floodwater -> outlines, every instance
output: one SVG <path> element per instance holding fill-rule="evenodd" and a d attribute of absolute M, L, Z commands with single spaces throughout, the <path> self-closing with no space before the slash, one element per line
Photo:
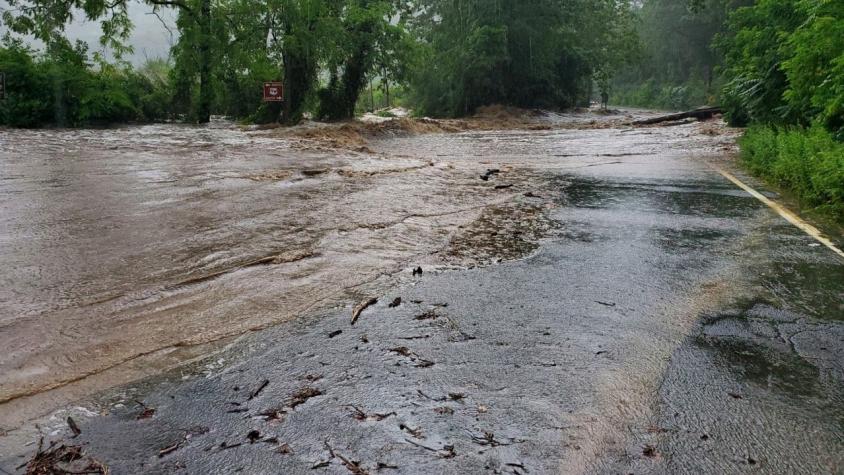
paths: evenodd
<path fill-rule="evenodd" d="M 33 405 L 17 400 L 86 379 L 88 385 L 108 386 L 154 372 L 208 351 L 201 345 L 226 343 L 233 337 L 281 322 L 310 310 L 338 305 L 364 288 L 409 266 L 475 264 L 491 257 L 473 244 L 445 251 L 457 231 L 485 214 L 493 216 L 490 206 L 507 203 L 515 192 L 478 179 L 487 166 L 475 155 L 497 149 L 496 134 L 459 138 L 467 148 L 447 162 L 422 150 L 395 150 L 391 141 L 380 154 L 336 149 L 266 131 L 247 132 L 221 120 L 206 127 L 162 125 L 95 130 L 0 130 L 0 341 L 0 373 L 0 403 L 16 402 L 14 416 L 5 413 L 0 425 L 12 425 Z M 515 170 L 517 163 L 501 172 L 511 185 L 532 181 L 530 170 Z M 85 384 L 73 394 L 87 394 Z M 95 381 L 107 369 L 117 370 Z"/>
<path fill-rule="evenodd" d="M 376 138 L 365 151 L 332 150 L 271 131 L 245 132 L 222 122 L 203 128 L 164 125 L 103 131 L 0 131 L 3 269 L 1 344 L 13 350 L 0 356 L 3 425 L 12 430 L 63 403 L 50 395 L 67 390 L 78 399 L 198 357 L 217 341 L 215 355 L 159 377 L 120 387 L 0 438 L 0 467 L 14 467 L 31 455 L 39 433 L 62 438 L 68 413 L 79 421 L 84 449 L 120 473 L 349 472 L 344 456 L 370 473 L 392 467 L 400 473 L 716 473 L 758 468 L 762 473 L 835 473 L 841 470 L 844 267 L 838 259 L 708 167 L 733 149 L 734 134 L 709 124 L 633 129 L 587 114 L 543 117 L 544 130 L 490 130 Z M 380 300 L 349 327 L 351 307 L 372 295 Z M 142 404 L 156 409 L 153 417 L 138 419 Z"/>
<path fill-rule="evenodd" d="M 476 167 L 454 169 L 433 159 L 332 150 L 313 151 L 294 140 L 275 138 L 265 132 L 246 133 L 224 121 L 205 128 L 167 125 L 76 131 L 0 131 L 0 280 L 0 369 L 0 403 L 34 394 L 139 358 L 237 335 L 289 319 L 312 308 L 335 305 L 359 287 L 414 264 L 419 265 L 443 248 L 458 227 L 476 220 L 486 206 L 506 200 L 507 194 L 476 178 Z"/>

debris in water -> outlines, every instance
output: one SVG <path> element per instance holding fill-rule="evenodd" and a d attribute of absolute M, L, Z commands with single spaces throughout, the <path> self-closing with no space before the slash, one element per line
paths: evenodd
<path fill-rule="evenodd" d="M 291 454 L 293 451 L 289 444 L 287 443 L 283 443 L 278 447 L 277 452 L 278 452 L 282 454 Z"/>
<path fill-rule="evenodd" d="M 743 396 L 737 393 L 732 392 L 728 392 L 728 395 L 737 400 L 743 399 Z"/>
<path fill-rule="evenodd" d="M 356 406 L 351 405 L 347 407 L 353 410 L 352 417 L 361 422 L 368 421 L 374 421 L 376 422 L 381 421 L 392 416 L 397 416 L 396 412 L 385 413 L 381 414 L 368 414 Z"/>
<path fill-rule="evenodd" d="M 175 451 L 180 447 L 182 442 L 180 441 L 159 450 L 158 457 L 160 458 L 166 455 Z"/>
<path fill-rule="evenodd" d="M 320 175 L 324 174 L 328 172 L 328 169 L 311 169 L 307 170 L 302 170 L 302 172 L 301 172 L 304 176 L 311 177 Z"/>
<path fill-rule="evenodd" d="M 430 396 L 425 393 L 421 390 L 418 389 L 417 392 L 419 395 L 425 398 L 430 400 L 440 402 L 445 401 L 448 399 L 446 397 L 436 398 Z"/>
<path fill-rule="evenodd" d="M 463 393 L 448 393 L 448 398 L 454 401 L 462 401 L 467 396 Z"/>
<path fill-rule="evenodd" d="M 140 420 L 152 418 L 156 411 L 156 409 L 148 406 L 139 400 L 135 402 L 140 405 L 143 409 L 141 413 L 136 417 L 136 420 Z"/>
<path fill-rule="evenodd" d="M 258 396 L 266 387 L 269 383 L 269 379 L 265 379 L 259 386 L 256 390 L 252 392 L 248 398 L 248 400 L 251 400 Z"/>
<path fill-rule="evenodd" d="M 315 388 L 307 387 L 296 392 L 292 397 L 288 404 L 291 409 L 294 409 L 295 407 L 304 403 L 309 399 L 323 394 L 321 390 Z"/>
<path fill-rule="evenodd" d="M 396 348 L 390 349 L 391 352 L 394 352 L 402 356 L 408 357 L 412 357 L 413 354 L 408 347 L 398 347 Z"/>
<path fill-rule="evenodd" d="M 361 302 L 354 308 L 352 312 L 351 325 L 354 325 L 363 311 L 370 306 L 376 304 L 379 300 L 376 298 L 370 298 Z"/>
<path fill-rule="evenodd" d="M 400 468 L 396 465 L 384 463 L 382 462 L 378 462 L 376 469 L 376 470 L 389 469 L 397 469 Z"/>
<path fill-rule="evenodd" d="M 243 444 L 239 442 L 233 444 L 229 444 L 225 441 L 220 444 L 220 446 L 221 450 L 225 450 L 242 446 Z"/>
<path fill-rule="evenodd" d="M 66 420 L 69 427 L 73 433 L 75 435 L 72 437 L 78 437 L 81 433 L 81 431 L 76 423 L 72 417 L 68 416 Z"/>
<path fill-rule="evenodd" d="M 421 428 L 418 428 L 414 429 L 402 423 L 403 424 L 399 424 L 399 428 L 404 431 L 413 436 L 414 438 L 419 439 L 424 439 L 424 437 L 422 433 Z"/>
<path fill-rule="evenodd" d="M 481 437 L 473 435 L 471 436 L 474 442 L 480 445 L 485 446 L 496 447 L 511 444 L 506 444 L 499 441 L 495 439 L 495 434 L 486 430 Z"/>
<path fill-rule="evenodd" d="M 511 188 L 515 185 L 511 184 L 500 184 L 502 185 L 497 185 L 493 188 L 497 190 L 502 190 Z"/>
<path fill-rule="evenodd" d="M 433 366 L 435 364 L 434 362 L 420 357 L 416 354 L 406 347 L 398 347 L 388 350 L 408 358 L 417 364 L 413 365 L 420 368 L 425 368 Z"/>
<path fill-rule="evenodd" d="M 434 320 L 440 317 L 440 315 L 436 312 L 432 310 L 429 310 L 413 318 L 416 320 L 420 320 L 418 321 L 427 320 Z"/>
<path fill-rule="evenodd" d="M 402 301 L 401 297 L 397 297 L 388 305 L 390 309 L 391 308 L 395 308 L 401 305 Z"/>
<path fill-rule="evenodd" d="M 456 456 L 456 453 L 453 445 L 444 445 L 442 449 L 437 449 L 423 445 L 410 439 L 405 439 L 405 441 L 413 445 L 432 452 L 437 453 L 440 457 L 445 458 L 452 458 Z"/>
<path fill-rule="evenodd" d="M 261 435 L 260 431 L 256 430 L 252 430 L 247 434 L 246 438 L 249 440 L 250 444 L 254 444 L 256 442 L 261 439 Z"/>
<path fill-rule="evenodd" d="M 51 442 L 47 451 L 42 450 L 43 438 L 39 442 L 39 446 L 35 455 L 18 469 L 26 467 L 26 475 L 75 474 L 79 473 L 108 475 L 109 471 L 108 467 L 95 458 L 85 455 L 81 446 L 70 446 L 56 442 Z"/>
<path fill-rule="evenodd" d="M 369 473 L 361 467 L 360 461 L 353 461 L 345 457 L 341 454 L 335 452 L 333 448 L 329 444 L 326 439 L 325 444 L 326 448 L 329 452 L 331 459 L 335 458 L 339 458 L 345 467 L 354 475 L 369 475 Z"/>
<path fill-rule="evenodd" d="M 342 330 L 337 330 L 328 334 L 329 339 L 332 339 L 341 334 L 342 334 Z"/>
<path fill-rule="evenodd" d="M 413 268 L 412 275 L 414 276 L 421 275 L 423 274 L 423 270 L 421 266 L 414 269 Z"/>
<path fill-rule="evenodd" d="M 299 405 L 304 404 L 308 399 L 324 394 L 318 389 L 309 387 L 305 387 L 293 394 L 283 407 L 279 408 L 278 407 L 266 410 L 258 414 L 263 417 L 268 421 L 282 421 L 285 415 L 296 408 Z"/>
<path fill-rule="evenodd" d="M 598 301 L 596 300 L 595 302 L 601 305 L 603 305 L 609 307 L 615 307 L 616 305 L 616 303 L 610 302 Z"/>
<path fill-rule="evenodd" d="M 500 173 L 500 169 L 488 169 L 484 174 L 479 177 L 484 181 L 489 181 L 490 178 L 494 175 L 496 175 Z"/>

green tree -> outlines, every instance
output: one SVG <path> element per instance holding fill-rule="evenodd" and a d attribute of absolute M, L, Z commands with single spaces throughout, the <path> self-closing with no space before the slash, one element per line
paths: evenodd
<path fill-rule="evenodd" d="M 118 58 L 133 49 L 127 43 L 132 26 L 128 13 L 128 4 L 130 0 L 116 0 L 109 2 L 102 0 L 6 0 L 11 8 L 3 13 L 2 20 L 12 31 L 22 34 L 30 34 L 48 43 L 53 42 L 78 11 L 84 14 L 85 19 L 91 21 L 99 21 L 102 29 L 101 44 L 111 49 Z M 207 123 L 210 118 L 212 96 L 211 92 L 212 28 L 212 9 L 211 0 L 143 0 L 154 12 L 161 8 L 176 8 L 179 12 L 180 31 L 184 33 L 190 31 L 190 43 L 195 61 L 199 92 L 195 117 L 198 122 Z M 190 78 L 184 77 L 179 84 L 186 85 L 191 83 Z"/>
<path fill-rule="evenodd" d="M 417 102 L 424 113 L 451 116 L 468 114 L 481 105 L 499 103 L 527 107 L 567 107 L 589 101 L 593 73 L 611 68 L 623 56 L 632 31 L 629 2 L 617 0 L 584 1 L 538 0 L 528 2 L 512 0 L 425 0 L 422 5 L 422 16 L 414 23 L 416 31 L 424 46 L 424 58 L 413 82 Z"/>

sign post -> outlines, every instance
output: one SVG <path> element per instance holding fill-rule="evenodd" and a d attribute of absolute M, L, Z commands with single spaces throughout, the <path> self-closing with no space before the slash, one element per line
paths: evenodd
<path fill-rule="evenodd" d="M 279 82 L 265 82 L 263 88 L 263 102 L 283 102 L 284 98 L 283 91 L 283 83 Z"/>
<path fill-rule="evenodd" d="M 4 72 L 0 72 L 0 100 L 4 100 L 6 95 L 5 78 L 5 74 Z"/>

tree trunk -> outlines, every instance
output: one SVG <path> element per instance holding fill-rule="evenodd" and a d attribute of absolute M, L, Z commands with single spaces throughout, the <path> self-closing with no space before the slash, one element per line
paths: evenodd
<path fill-rule="evenodd" d="M 390 86 L 386 74 L 384 76 L 385 91 L 386 105 L 387 108 L 391 108 Z"/>
<path fill-rule="evenodd" d="M 374 94 L 372 80 L 370 77 L 369 82 L 370 103 L 370 112 L 374 112 L 375 111 L 374 106 Z"/>
<path fill-rule="evenodd" d="M 722 114 L 722 109 L 719 107 L 703 107 L 689 111 L 666 115 L 648 119 L 631 122 L 632 125 L 651 125 L 669 122 L 673 122 L 685 119 L 709 120 L 718 114 Z"/>
<path fill-rule="evenodd" d="M 200 33 L 198 49 L 199 57 L 199 95 L 197 111 L 197 123 L 206 123 L 210 122 L 211 108 L 211 59 L 210 55 L 211 43 L 211 0 L 200 0 L 199 17 L 199 29 Z"/>

